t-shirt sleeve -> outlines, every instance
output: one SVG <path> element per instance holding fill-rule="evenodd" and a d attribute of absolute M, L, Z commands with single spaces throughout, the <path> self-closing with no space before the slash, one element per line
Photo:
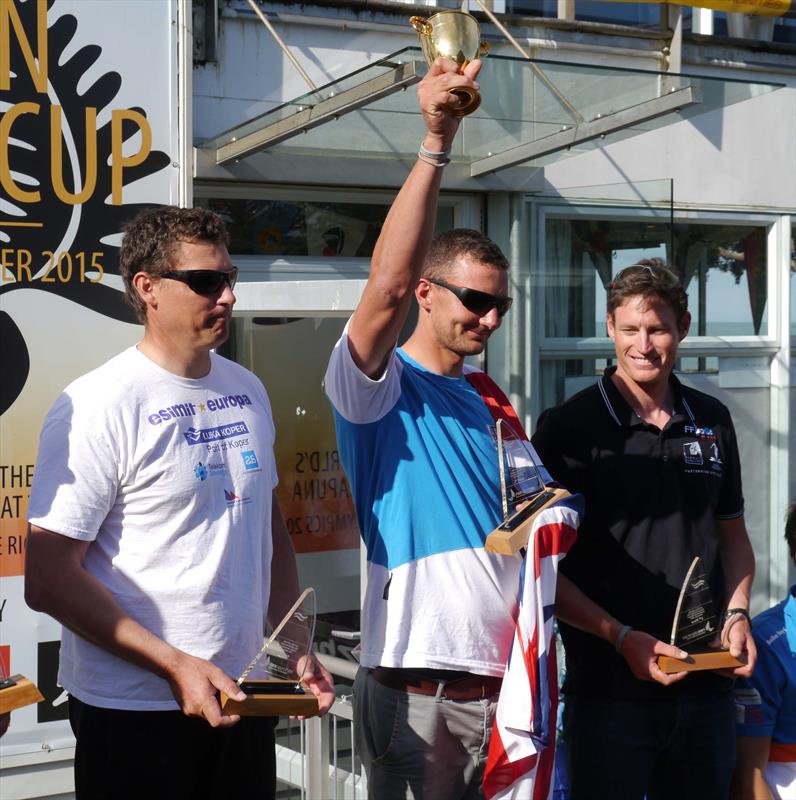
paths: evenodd
<path fill-rule="evenodd" d="M 750 678 L 737 680 L 735 688 L 735 698 L 737 717 L 736 733 L 740 736 L 771 737 L 775 727 L 779 711 L 783 701 L 783 690 L 787 680 L 781 664 L 772 648 L 755 632 L 755 640 L 757 647 L 757 660 L 753 674 Z"/>
<path fill-rule="evenodd" d="M 45 529 L 77 539 L 90 541 L 94 539 L 115 501 L 119 480 L 120 455 L 113 452 L 105 429 L 91 403 L 79 403 L 65 391 L 56 401 L 46 418 L 41 432 L 35 472 L 30 494 L 27 517 L 29 522 Z"/>
<path fill-rule="evenodd" d="M 327 396 L 338 413 L 350 423 L 363 424 L 374 422 L 385 416 L 394 406 L 400 394 L 400 364 L 394 352 L 390 356 L 384 374 L 377 379 L 371 379 L 361 371 L 354 361 L 350 351 L 346 326 L 341 337 L 336 344 L 330 358 L 324 380 L 324 386 Z"/>
<path fill-rule="evenodd" d="M 720 519 L 733 519 L 741 516 L 744 512 L 744 502 L 742 490 L 741 469 L 737 440 L 733 423 L 729 411 L 723 408 L 726 419 L 723 423 L 721 434 L 722 458 L 724 462 L 724 475 L 715 515 Z"/>

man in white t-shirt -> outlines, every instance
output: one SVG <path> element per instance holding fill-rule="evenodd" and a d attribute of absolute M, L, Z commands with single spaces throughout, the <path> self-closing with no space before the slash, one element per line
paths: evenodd
<path fill-rule="evenodd" d="M 217 693 L 244 699 L 234 681 L 259 649 L 266 620 L 279 621 L 299 594 L 294 552 L 273 492 L 277 482 L 273 452 L 274 428 L 268 395 L 252 373 L 212 351 L 228 339 L 237 273 L 229 258 L 224 222 L 208 210 L 162 207 L 141 213 L 126 229 L 119 260 L 127 297 L 145 327 L 142 341 L 69 385 L 57 399 L 44 422 L 28 514 L 30 526 L 26 560 L 26 599 L 32 608 L 52 615 L 63 625 L 59 682 L 69 693 L 70 719 L 76 738 L 75 777 L 77 798 L 182 798 L 272 796 L 275 790 L 274 719 L 224 715 Z M 330 675 L 314 662 L 308 682 L 324 713 L 334 700 Z"/>

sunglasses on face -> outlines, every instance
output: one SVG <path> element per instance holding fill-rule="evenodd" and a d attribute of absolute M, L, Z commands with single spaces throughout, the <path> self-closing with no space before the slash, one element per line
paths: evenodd
<path fill-rule="evenodd" d="M 225 284 L 229 286 L 230 290 L 234 289 L 238 276 L 238 268 L 234 267 L 228 271 L 222 271 L 206 269 L 190 270 L 175 270 L 162 273 L 159 277 L 175 280 L 185 283 L 194 292 L 201 295 L 209 295 L 216 294 L 222 291 Z"/>
<path fill-rule="evenodd" d="M 440 279 L 425 279 L 430 283 L 447 289 L 453 293 L 467 310 L 481 317 L 485 316 L 492 308 L 496 309 L 499 317 L 503 317 L 510 309 L 513 301 L 511 297 L 494 295 L 474 289 L 454 285 Z"/>

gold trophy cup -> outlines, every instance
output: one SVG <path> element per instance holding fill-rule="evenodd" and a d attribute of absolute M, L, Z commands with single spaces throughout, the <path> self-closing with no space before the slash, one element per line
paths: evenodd
<path fill-rule="evenodd" d="M 466 12 L 454 10 L 443 10 L 428 18 L 417 16 L 410 17 L 409 22 L 418 34 L 424 57 L 430 66 L 439 57 L 454 60 L 462 70 L 472 61 L 487 54 L 489 47 L 487 43 L 480 40 L 480 27 L 476 19 Z M 462 117 L 474 112 L 481 104 L 480 94 L 472 88 L 463 86 L 450 91 L 461 99 L 461 104 L 458 108 L 449 110 L 452 115 Z"/>

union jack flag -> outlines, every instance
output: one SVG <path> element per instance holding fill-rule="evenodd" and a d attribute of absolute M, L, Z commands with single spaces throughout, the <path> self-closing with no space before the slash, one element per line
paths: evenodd
<path fill-rule="evenodd" d="M 483 783 L 486 800 L 546 800 L 552 796 L 555 747 L 556 715 L 558 702 L 557 663 L 553 626 L 553 615 L 559 562 L 574 544 L 583 508 L 582 496 L 575 495 L 543 510 L 534 521 L 520 577 L 518 613 L 514 639 L 504 677 L 491 738 Z"/>

